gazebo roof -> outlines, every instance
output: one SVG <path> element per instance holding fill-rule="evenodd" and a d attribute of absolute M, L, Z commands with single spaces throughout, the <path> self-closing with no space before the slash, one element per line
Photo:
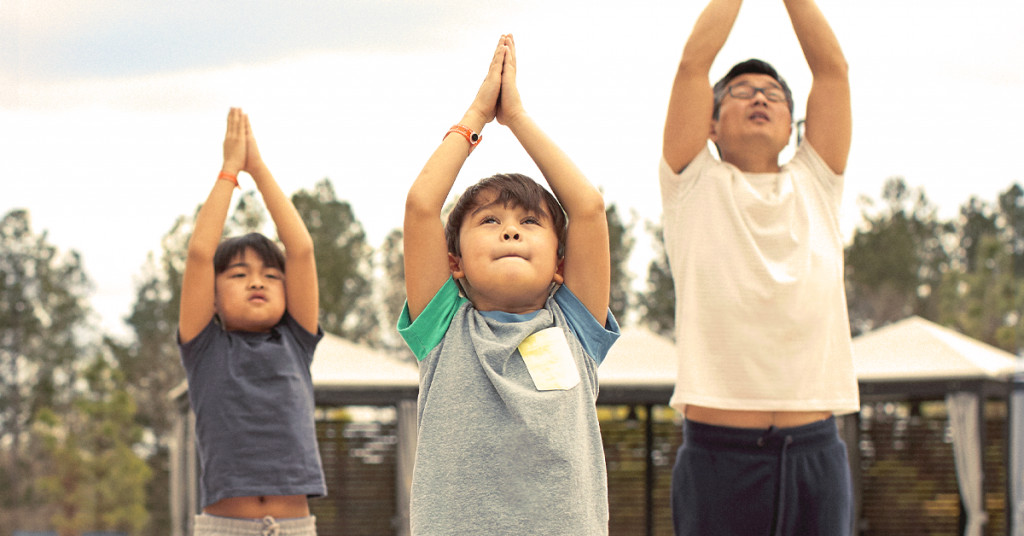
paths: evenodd
<path fill-rule="evenodd" d="M 315 350 L 311 373 L 314 385 L 318 388 L 337 388 L 373 386 L 375 388 L 385 388 L 418 387 L 418 369 L 412 358 L 404 359 L 391 353 L 377 350 L 331 334 L 325 334 Z"/>
<path fill-rule="evenodd" d="M 889 381 L 963 379 L 1007 379 L 1017 370 L 1018 360 L 1013 354 L 991 346 L 917 316 L 913 316 L 856 337 L 853 342 L 854 359 L 857 376 L 862 381 Z"/>

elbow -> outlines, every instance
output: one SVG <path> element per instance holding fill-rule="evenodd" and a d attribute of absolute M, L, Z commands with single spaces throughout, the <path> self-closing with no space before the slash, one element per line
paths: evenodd
<path fill-rule="evenodd" d="M 606 207 L 604 199 L 600 192 L 595 189 L 593 193 L 580 200 L 570 216 L 574 220 L 606 218 Z"/>
<path fill-rule="evenodd" d="M 405 206 L 405 215 L 406 219 L 420 220 L 430 217 L 439 216 L 440 212 L 437 208 L 422 195 L 419 195 L 413 188 L 407 195 Z"/>
<path fill-rule="evenodd" d="M 313 240 L 310 234 L 307 232 L 297 240 L 293 240 L 285 246 L 285 253 L 288 258 L 315 257 L 315 249 Z"/>

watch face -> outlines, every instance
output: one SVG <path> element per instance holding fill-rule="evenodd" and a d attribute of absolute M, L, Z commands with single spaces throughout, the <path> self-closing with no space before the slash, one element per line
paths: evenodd
<path fill-rule="evenodd" d="M 474 132 L 474 133 L 471 134 L 471 142 L 474 143 L 478 143 L 480 138 L 480 135 Z"/>

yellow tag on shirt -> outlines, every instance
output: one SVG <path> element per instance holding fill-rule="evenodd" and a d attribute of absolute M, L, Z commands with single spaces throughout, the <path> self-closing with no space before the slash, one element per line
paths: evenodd
<path fill-rule="evenodd" d="M 576 386 L 581 380 L 579 372 L 562 328 L 552 327 L 537 332 L 523 340 L 518 347 L 521 355 L 538 390 L 569 390 Z"/>

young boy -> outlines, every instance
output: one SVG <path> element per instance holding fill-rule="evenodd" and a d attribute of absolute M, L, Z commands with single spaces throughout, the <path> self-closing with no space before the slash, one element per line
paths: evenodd
<path fill-rule="evenodd" d="M 479 534 L 606 534 L 608 518 L 605 461 L 595 405 L 598 388 L 596 369 L 618 335 L 618 327 L 608 308 L 610 278 L 609 241 L 602 196 L 524 111 L 516 85 L 515 46 L 511 35 L 500 38 L 484 82 L 461 122 L 449 131 L 410 189 L 406 204 L 404 235 L 407 300 L 398 328 L 420 362 L 419 431 L 411 500 L 411 530 L 418 535 Z M 495 175 L 467 189 L 441 228 L 441 209 L 462 165 L 480 139 L 479 131 L 494 118 L 509 128 L 540 169 L 558 200 L 531 179 L 518 175 Z"/>
<path fill-rule="evenodd" d="M 788 87 L 772 66 L 758 59 L 741 62 L 712 88 L 708 73 L 738 14 L 741 0 L 710 0 L 686 42 L 673 86 L 665 126 L 660 178 L 664 216 L 664 238 L 676 288 L 676 337 L 680 370 L 671 405 L 685 415 L 684 439 L 673 474 L 672 503 L 677 535 L 844 535 L 851 531 L 852 491 L 845 446 L 839 437 L 833 415 L 859 411 L 858 386 L 853 367 L 843 279 L 843 243 L 838 223 L 844 171 L 851 140 L 850 93 L 846 62 L 836 38 L 814 0 L 782 1 L 813 77 L 806 108 L 806 135 L 791 161 L 780 166 L 779 157 L 792 132 L 793 99 Z M 721 159 L 713 158 L 707 140 L 715 143 Z"/>
<path fill-rule="evenodd" d="M 312 240 L 297 211 L 278 186 L 260 156 L 247 116 L 238 108 L 230 110 L 224 145 L 224 163 L 219 177 L 198 214 L 190 241 L 183 279 L 179 325 L 179 345 L 189 384 L 189 398 L 196 416 L 196 436 L 201 465 L 200 496 L 203 513 L 195 518 L 194 534 L 198 535 L 265 534 L 315 536 L 315 520 L 310 514 L 306 498 L 327 494 L 315 433 L 313 392 L 309 368 L 315 348 L 322 335 L 318 322 L 318 287 Z M 285 247 L 284 253 L 266 237 L 256 233 L 220 242 L 223 227 L 239 170 L 253 177 Z"/>

